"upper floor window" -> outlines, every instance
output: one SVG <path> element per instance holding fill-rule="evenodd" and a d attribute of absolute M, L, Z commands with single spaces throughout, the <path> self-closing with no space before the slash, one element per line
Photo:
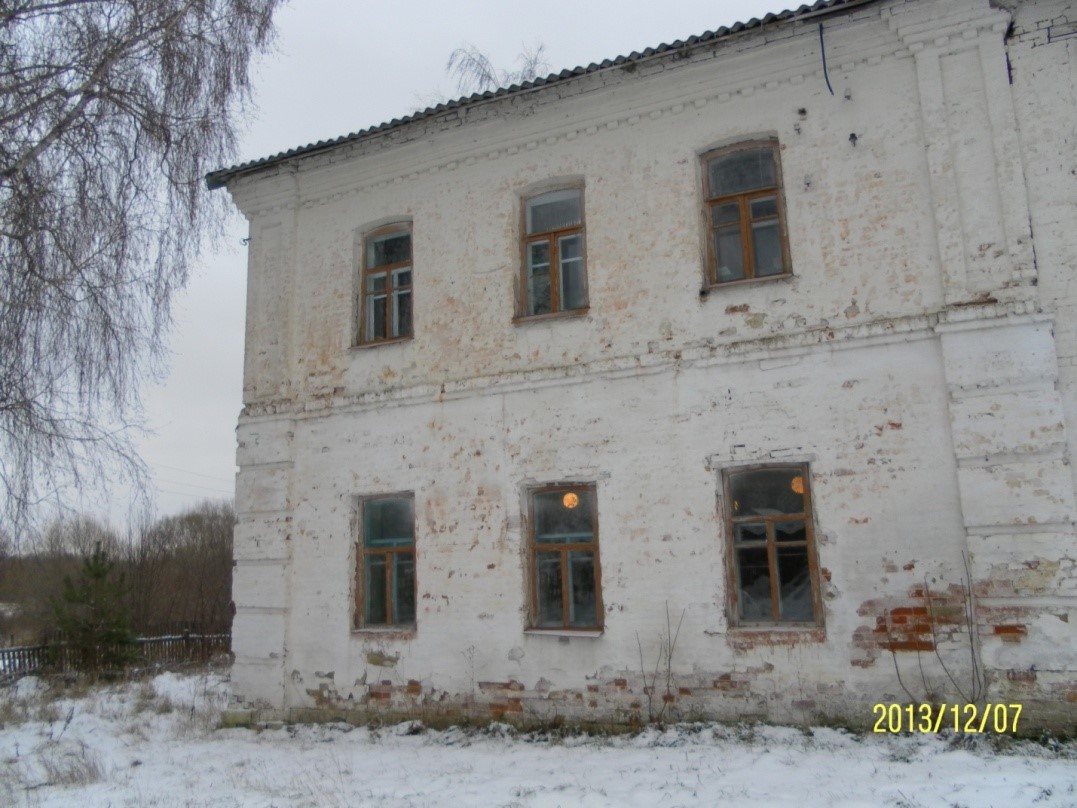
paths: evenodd
<path fill-rule="evenodd" d="M 728 470 L 724 473 L 725 515 L 729 545 L 730 579 L 735 622 L 745 625 L 755 624 L 818 623 L 821 617 L 808 468 L 805 464 L 790 466 L 767 466 Z"/>
<path fill-rule="evenodd" d="M 783 220 L 784 214 L 778 144 L 777 139 L 740 144 L 704 154 L 706 210 L 709 230 L 708 247 L 708 269 L 710 283 L 719 284 L 787 275 L 791 272 Z"/>
<path fill-rule="evenodd" d="M 412 494 L 365 498 L 361 503 L 359 544 L 357 553 L 355 623 L 356 628 L 374 626 L 409 626 L 414 624 L 416 615 L 414 505 Z"/>
<path fill-rule="evenodd" d="M 411 228 L 409 224 L 394 224 L 371 232 L 364 237 L 361 276 L 359 343 L 373 343 L 406 338 L 412 336 L 412 251 Z"/>
<path fill-rule="evenodd" d="M 601 627 L 602 611 L 598 551 L 598 530 L 595 488 L 593 484 L 548 485 L 529 492 L 529 537 L 532 583 L 532 627 L 542 629 L 596 629 Z"/>
<path fill-rule="evenodd" d="M 525 317 L 564 312 L 586 310 L 588 301 L 584 246 L 583 194 L 580 188 L 551 191 L 525 200 L 524 283 L 521 311 Z"/>

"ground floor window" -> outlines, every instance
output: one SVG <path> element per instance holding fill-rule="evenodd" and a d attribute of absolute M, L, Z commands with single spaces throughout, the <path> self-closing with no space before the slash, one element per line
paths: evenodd
<path fill-rule="evenodd" d="M 414 625 L 416 612 L 414 516 L 414 500 L 411 494 L 363 498 L 360 504 L 360 533 L 357 552 L 355 627 Z"/>
<path fill-rule="evenodd" d="M 818 581 L 818 568 L 814 543 L 809 470 L 806 464 L 757 466 L 726 470 L 723 475 L 725 520 L 727 528 L 732 618 L 738 624 L 817 624 L 821 618 Z"/>
<path fill-rule="evenodd" d="M 598 543 L 597 503 L 594 484 L 557 484 L 529 490 L 529 535 L 532 599 L 532 626 L 536 628 L 593 629 L 601 628 L 602 616 Z"/>

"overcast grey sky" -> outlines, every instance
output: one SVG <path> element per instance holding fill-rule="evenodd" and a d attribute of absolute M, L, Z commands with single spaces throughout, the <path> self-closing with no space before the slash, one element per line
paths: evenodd
<path fill-rule="evenodd" d="M 357 3 L 344 0 L 293 0 L 277 17 L 279 35 L 274 53 L 261 61 L 254 74 L 256 105 L 240 145 L 240 161 L 264 157 L 300 145 L 353 132 L 425 107 L 435 93 L 456 97 L 456 88 L 444 69 L 452 50 L 473 43 L 501 68 L 515 69 L 518 53 L 543 43 L 551 73 L 685 38 L 786 7 L 778 0 L 672 0 L 665 2 L 616 2 L 612 0 L 547 0 L 542 3 L 515 3 L 468 0 L 442 4 L 425 0 L 407 0 L 391 4 Z M 235 425 L 240 410 L 246 274 L 245 221 L 233 212 L 222 240 L 212 245 L 176 304 L 170 372 L 163 384 L 147 383 L 142 390 L 150 433 L 138 443 L 155 481 L 156 514 L 171 514 L 207 498 L 231 498 L 235 471 Z M 129 492 L 116 488 L 109 517 L 118 524 L 126 519 Z M 86 492 L 85 510 L 101 512 L 101 492 Z"/>

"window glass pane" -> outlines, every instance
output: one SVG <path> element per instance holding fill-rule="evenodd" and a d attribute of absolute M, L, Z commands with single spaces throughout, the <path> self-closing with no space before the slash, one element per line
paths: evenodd
<path fill-rule="evenodd" d="M 549 193 L 530 199 L 527 203 L 527 234 L 545 232 L 580 225 L 582 221 L 580 202 L 580 192 L 576 190 L 563 190 Z"/>
<path fill-rule="evenodd" d="M 366 562 L 365 577 L 365 623 L 370 624 L 383 624 L 387 622 L 386 605 L 386 557 L 381 554 L 368 554 L 364 557 Z"/>
<path fill-rule="evenodd" d="M 549 248 L 550 246 L 548 241 L 539 241 L 529 244 L 528 249 L 528 261 L 529 268 L 533 270 L 549 266 Z"/>
<path fill-rule="evenodd" d="M 551 289 L 548 263 L 534 263 L 529 266 L 528 293 L 528 314 L 532 315 L 548 313 L 551 311 Z M 549 247 L 543 243 L 542 247 Z M 532 245 L 533 248 L 539 245 Z"/>
<path fill-rule="evenodd" d="M 582 260 L 582 238 L 578 235 L 564 236 L 558 240 L 560 258 L 563 264 L 565 261 Z"/>
<path fill-rule="evenodd" d="M 779 547 L 778 552 L 778 566 L 781 619 L 789 621 L 813 621 L 813 611 L 807 547 Z"/>
<path fill-rule="evenodd" d="M 415 559 L 412 553 L 399 552 L 393 554 L 393 591 L 392 595 L 394 624 L 413 623 L 415 619 Z"/>
<path fill-rule="evenodd" d="M 777 216 L 777 197 L 770 196 L 752 200 L 750 204 L 752 219 L 757 219 Z"/>
<path fill-rule="evenodd" d="M 572 310 L 586 307 L 587 303 L 585 270 L 582 252 L 582 239 L 578 234 L 559 239 L 560 271 L 560 297 L 562 310 Z"/>
<path fill-rule="evenodd" d="M 367 547 L 404 546 L 412 544 L 414 540 L 413 500 L 409 498 L 391 498 L 371 500 L 364 503 L 364 540 Z"/>
<path fill-rule="evenodd" d="M 767 551 L 765 547 L 750 547 L 737 550 L 738 578 L 740 615 L 743 620 L 772 620 L 771 591 Z"/>
<path fill-rule="evenodd" d="M 536 493 L 534 497 L 535 541 L 540 544 L 565 543 L 584 543 L 593 541 L 591 493 L 586 487 L 564 491 Z"/>
<path fill-rule="evenodd" d="M 583 260 L 576 260 L 568 264 L 562 263 L 561 280 L 561 302 L 562 310 L 574 310 L 587 307 L 586 281 Z"/>
<path fill-rule="evenodd" d="M 765 524 L 759 523 L 750 523 L 748 524 L 738 524 L 734 526 L 735 543 L 739 544 L 747 542 L 766 541 L 766 528 Z"/>
<path fill-rule="evenodd" d="M 407 286 L 411 284 L 411 269 L 401 269 L 393 272 L 393 280 L 394 286 L 400 287 L 401 286 Z"/>
<path fill-rule="evenodd" d="M 715 232 L 716 273 L 718 282 L 726 282 L 745 278 L 744 270 L 740 227 L 723 227 Z"/>
<path fill-rule="evenodd" d="M 779 542 L 801 542 L 806 541 L 807 537 L 805 523 L 801 521 L 793 522 L 780 522 L 775 524 L 775 540 Z"/>
<path fill-rule="evenodd" d="M 596 611 L 594 556 L 592 551 L 570 551 L 568 555 L 570 580 L 570 613 L 569 624 L 575 626 L 593 626 L 597 624 Z"/>
<path fill-rule="evenodd" d="M 782 274 L 784 271 L 779 234 L 778 220 L 770 220 L 752 224 L 753 247 L 755 255 L 755 276 L 760 277 Z"/>
<path fill-rule="evenodd" d="M 373 292 L 384 291 L 386 287 L 386 275 L 383 273 L 378 273 L 367 276 L 367 291 Z"/>
<path fill-rule="evenodd" d="M 385 303 L 386 299 L 384 295 L 368 296 L 367 301 L 366 328 L 366 340 L 384 339 L 386 335 Z"/>
<path fill-rule="evenodd" d="M 537 623 L 539 627 L 562 626 L 562 589 L 561 552 L 539 552 L 537 556 L 536 582 L 537 610 Z"/>
<path fill-rule="evenodd" d="M 411 333 L 411 304 L 412 298 L 410 290 L 401 292 L 394 293 L 393 336 L 409 336 Z"/>
<path fill-rule="evenodd" d="M 805 481 L 799 469 L 762 469 L 754 471 L 740 472 L 730 476 L 730 492 L 732 500 L 733 517 L 753 515 L 771 516 L 783 513 L 802 513 L 804 509 L 804 499 Z"/>
<path fill-rule="evenodd" d="M 367 243 L 367 268 L 409 261 L 411 256 L 411 234 L 407 232 L 398 232 L 372 238 Z"/>
<path fill-rule="evenodd" d="M 711 197 L 721 196 L 776 185 L 776 176 L 773 155 L 771 148 L 762 148 L 734 152 L 714 159 L 709 164 Z"/>
<path fill-rule="evenodd" d="M 712 207 L 712 224 L 715 226 L 726 224 L 735 224 L 739 225 L 740 219 L 740 205 L 736 203 L 729 204 L 717 205 Z"/>

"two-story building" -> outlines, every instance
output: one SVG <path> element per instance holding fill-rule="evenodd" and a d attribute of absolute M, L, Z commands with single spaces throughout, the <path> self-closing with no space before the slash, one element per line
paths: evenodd
<path fill-rule="evenodd" d="M 1077 703 L 1077 587 L 1073 452 L 1077 426 L 1077 108 L 1074 91 L 1077 8 L 1068 0 L 825 0 L 804 7 L 423 111 L 407 118 L 209 174 L 209 187 L 226 187 L 251 224 L 246 359 L 238 459 L 233 678 L 243 699 L 266 715 L 399 715 L 609 723 L 701 717 L 872 723 L 877 702 L 1022 703 L 1026 725 L 1072 727 Z"/>

